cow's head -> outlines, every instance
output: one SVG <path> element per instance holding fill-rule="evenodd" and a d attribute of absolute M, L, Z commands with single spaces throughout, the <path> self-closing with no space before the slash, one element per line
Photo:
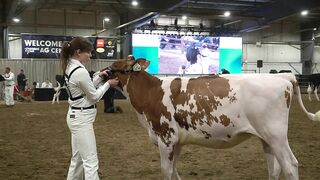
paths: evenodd
<path fill-rule="evenodd" d="M 136 74 L 143 72 L 145 72 L 145 69 L 147 69 L 150 63 L 151 62 L 143 58 L 140 58 L 136 60 L 120 60 L 116 61 L 106 68 L 110 73 L 109 74 L 109 78 L 119 78 L 119 87 L 122 88 L 127 82 L 129 75 Z"/>

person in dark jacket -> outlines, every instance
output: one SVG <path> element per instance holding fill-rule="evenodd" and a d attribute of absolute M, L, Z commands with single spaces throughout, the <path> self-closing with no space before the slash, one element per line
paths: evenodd
<path fill-rule="evenodd" d="M 20 75 L 19 73 L 17 77 L 18 88 L 20 92 L 23 91 L 25 91 L 26 84 L 27 80 L 25 74 L 24 75 L 24 71 L 22 68 L 20 71 Z"/>
<path fill-rule="evenodd" d="M 224 68 L 222 68 L 221 74 L 230 74 L 230 72 Z"/>
<path fill-rule="evenodd" d="M 114 105 L 114 101 L 115 97 L 116 89 L 112 87 L 110 87 L 108 91 L 105 93 L 103 97 L 104 101 L 104 112 L 107 113 L 121 113 L 123 112 L 121 108 L 122 107 L 116 106 Z"/>

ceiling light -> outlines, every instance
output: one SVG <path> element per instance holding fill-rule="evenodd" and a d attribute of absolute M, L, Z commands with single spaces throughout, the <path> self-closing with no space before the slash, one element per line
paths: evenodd
<path fill-rule="evenodd" d="M 105 16 L 104 21 L 109 22 L 110 20 L 110 18 L 106 17 Z"/>
<path fill-rule="evenodd" d="M 301 10 L 301 15 L 304 16 L 305 16 L 309 13 L 308 12 L 307 10 L 303 10 L 302 12 Z"/>
<path fill-rule="evenodd" d="M 229 17 L 231 13 L 229 12 L 231 11 L 226 11 L 224 14 L 225 17 Z"/>
<path fill-rule="evenodd" d="M 24 2 L 28 3 L 32 1 L 30 0 L 24 0 Z"/>
<path fill-rule="evenodd" d="M 313 28 L 314 31 L 318 30 L 316 29 L 318 28 Z"/>
<path fill-rule="evenodd" d="M 138 4 L 138 2 L 134 0 L 133 2 L 132 0 L 132 5 L 135 6 L 139 5 Z"/>
<path fill-rule="evenodd" d="M 187 16 L 183 15 L 182 18 L 184 20 L 188 19 L 187 18 Z"/>
<path fill-rule="evenodd" d="M 13 18 L 13 20 L 12 18 L 13 22 L 18 23 L 20 22 L 20 19 L 18 18 Z"/>

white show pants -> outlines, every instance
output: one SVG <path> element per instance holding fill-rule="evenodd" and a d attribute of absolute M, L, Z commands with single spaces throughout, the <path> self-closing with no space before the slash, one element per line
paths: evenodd
<path fill-rule="evenodd" d="M 95 136 L 93 127 L 93 123 L 95 120 L 97 109 L 77 110 L 69 109 L 67 116 L 67 123 L 69 128 L 71 132 L 72 156 L 70 164 L 68 173 L 67 180 L 83 180 L 83 172 L 84 174 L 85 180 L 99 180 L 98 171 L 98 160 L 97 153 Z"/>
<path fill-rule="evenodd" d="M 5 98 L 5 103 L 7 106 L 12 105 L 14 105 L 14 100 L 13 96 L 14 90 L 14 85 L 8 86 L 6 84 L 5 89 L 5 95 L 4 100 Z"/>

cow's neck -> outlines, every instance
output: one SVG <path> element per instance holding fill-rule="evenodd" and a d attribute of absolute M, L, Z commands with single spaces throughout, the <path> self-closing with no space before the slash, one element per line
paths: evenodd
<path fill-rule="evenodd" d="M 168 111 L 167 107 L 163 103 L 164 90 L 161 88 L 162 80 L 159 79 L 143 71 L 144 72 L 134 73 L 129 78 L 127 82 L 127 86 L 126 90 L 131 103 L 137 112 L 138 113 L 139 121 L 148 129 L 152 128 L 152 131 L 164 141 L 164 139 L 169 139 L 167 131 L 171 133 L 172 129 L 169 128 L 167 123 L 161 123 L 160 118 L 164 117 L 170 121 L 171 121 L 171 115 Z"/>
<path fill-rule="evenodd" d="M 130 101 L 133 106 L 137 111 L 139 114 L 143 114 L 144 111 L 150 107 L 150 103 L 152 104 L 157 103 L 161 103 L 158 101 L 161 101 L 164 93 L 162 89 L 161 88 L 161 80 L 143 71 L 144 72 L 135 73 L 131 74 L 127 82 L 127 85 L 126 90 L 130 99 Z"/>

